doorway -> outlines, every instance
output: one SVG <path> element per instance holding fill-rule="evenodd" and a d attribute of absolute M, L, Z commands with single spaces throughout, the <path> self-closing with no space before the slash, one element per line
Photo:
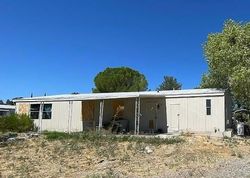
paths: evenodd
<path fill-rule="evenodd" d="M 180 104 L 171 104 L 170 107 L 170 127 L 172 131 L 179 131 L 180 129 Z"/>

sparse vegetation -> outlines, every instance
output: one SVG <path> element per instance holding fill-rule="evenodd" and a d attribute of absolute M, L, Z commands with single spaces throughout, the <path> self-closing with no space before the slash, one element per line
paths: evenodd
<path fill-rule="evenodd" d="M 72 134 L 61 132 L 44 132 L 44 134 L 48 140 L 73 140 L 86 141 L 91 142 L 96 144 L 102 142 L 114 143 L 117 142 L 132 142 L 150 144 L 154 145 L 167 144 L 174 144 L 179 143 L 184 141 L 184 140 L 178 137 L 169 138 L 165 139 L 156 137 L 147 137 L 149 138 L 136 136 L 120 135 L 106 134 L 94 132 L 90 132 L 70 133 Z"/>
<path fill-rule="evenodd" d="M 176 144 L 184 142 L 184 140 L 178 137 L 165 139 L 152 137 L 148 138 L 135 136 L 121 135 L 115 135 L 111 134 L 94 132 L 90 132 L 72 133 L 70 134 L 62 132 L 44 132 L 45 138 L 50 142 L 59 141 L 65 145 L 59 148 L 55 148 L 55 153 L 65 154 L 63 153 L 70 149 L 73 152 L 80 152 L 86 146 L 94 151 L 98 156 L 102 160 L 110 160 L 118 156 L 121 162 L 128 162 L 133 156 L 132 152 L 144 153 L 146 145 L 151 145 L 152 147 L 156 147 L 162 145 Z M 123 154 L 119 156 L 120 153 L 118 152 L 120 145 L 124 145 Z M 84 145 L 81 144 L 84 143 Z"/>

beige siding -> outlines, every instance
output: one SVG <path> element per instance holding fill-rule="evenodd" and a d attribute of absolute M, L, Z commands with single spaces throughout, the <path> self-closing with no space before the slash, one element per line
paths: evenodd
<path fill-rule="evenodd" d="M 73 104 L 72 120 L 71 125 L 71 131 L 75 132 L 76 131 L 82 131 L 82 121 L 81 108 L 82 106 L 81 101 L 74 101 Z"/>
<path fill-rule="evenodd" d="M 43 104 L 52 104 L 52 118 L 50 119 L 42 119 L 42 125 L 39 124 L 39 119 L 35 119 L 34 122 L 37 127 L 41 127 L 44 132 L 44 130 L 53 131 L 61 131 L 66 132 L 70 130 L 73 131 L 77 132 L 78 131 L 82 131 L 81 109 L 81 102 L 79 101 L 73 101 L 72 110 L 72 119 L 70 119 L 69 114 L 69 102 L 46 102 Z M 30 104 L 41 104 L 38 102 L 34 103 L 17 103 L 17 113 L 24 113 L 22 112 L 21 112 L 24 105 L 29 108 L 30 108 Z"/>
<path fill-rule="evenodd" d="M 67 131 L 68 129 L 68 116 L 69 106 L 68 102 L 53 102 L 52 105 L 52 118 L 47 120 L 43 119 L 42 120 L 42 130 L 47 130 L 52 131 L 50 130 L 61 131 Z"/>
<path fill-rule="evenodd" d="M 72 108 L 72 117 L 70 117 L 70 106 L 69 102 L 56 102 L 52 103 L 52 119 L 50 120 L 42 120 L 42 129 L 45 130 L 67 131 L 72 131 L 76 132 L 78 131 L 82 131 L 81 109 L 81 102 L 79 101 L 73 101 Z"/>
<path fill-rule="evenodd" d="M 214 97 L 198 97 L 182 98 L 178 98 L 166 99 L 167 117 L 167 122 L 169 127 L 169 131 L 187 131 L 208 132 L 213 132 L 216 130 L 222 132 L 225 130 L 225 113 L 224 106 L 225 108 L 224 100 L 224 96 L 218 96 Z M 177 122 L 179 122 L 179 128 L 173 127 L 172 123 L 174 123 L 173 119 L 177 119 L 177 117 L 174 117 L 171 113 L 171 106 L 177 103 L 180 107 L 179 112 L 179 118 Z M 206 99 L 211 99 L 211 115 L 207 115 L 206 112 Z"/>

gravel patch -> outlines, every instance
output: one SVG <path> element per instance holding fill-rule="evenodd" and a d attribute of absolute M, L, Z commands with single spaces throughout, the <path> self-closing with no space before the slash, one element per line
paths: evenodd
<path fill-rule="evenodd" d="M 250 178 L 250 157 L 246 157 L 248 158 L 238 158 L 222 161 L 220 161 L 215 168 L 207 172 L 207 174 L 203 177 L 207 177 L 220 178 L 222 177 L 227 178 Z"/>

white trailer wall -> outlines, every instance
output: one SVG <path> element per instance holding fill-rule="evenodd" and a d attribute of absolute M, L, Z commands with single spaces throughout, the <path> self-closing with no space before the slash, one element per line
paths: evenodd
<path fill-rule="evenodd" d="M 59 102 L 44 102 L 44 104 L 52 104 L 52 115 L 51 119 L 42 119 L 42 125 L 40 126 L 39 119 L 34 119 L 34 124 L 38 127 L 41 127 L 44 132 L 44 130 L 53 131 L 62 131 L 66 132 L 70 130 L 71 131 L 75 132 L 80 131 L 82 131 L 81 109 L 81 101 L 72 101 L 72 118 L 71 118 L 69 113 L 71 108 L 69 102 L 67 101 L 61 101 Z M 29 114 L 30 104 L 42 104 L 39 102 L 33 102 L 31 103 L 17 103 L 17 113 Z M 21 110 L 20 108 L 25 105 L 25 111 Z"/>
<path fill-rule="evenodd" d="M 72 107 L 70 107 L 70 103 L 68 101 L 66 102 L 55 102 L 49 103 L 47 104 L 52 104 L 52 118 L 50 119 L 42 119 L 42 130 L 57 131 L 68 131 L 77 132 L 82 131 L 82 127 L 81 108 L 81 101 L 72 101 Z M 73 109 L 72 110 L 72 111 L 69 110 Z M 69 113 L 72 112 L 72 114 Z M 35 120 L 36 122 L 38 121 L 36 120 Z"/>
<path fill-rule="evenodd" d="M 213 132 L 218 131 L 222 132 L 225 131 L 225 100 L 224 96 L 213 96 L 211 97 L 197 97 L 175 98 L 167 98 L 166 101 L 167 118 L 168 130 L 169 132 L 178 131 L 183 131 L 206 132 Z M 207 115 L 206 110 L 206 100 L 211 98 L 211 115 Z"/>

